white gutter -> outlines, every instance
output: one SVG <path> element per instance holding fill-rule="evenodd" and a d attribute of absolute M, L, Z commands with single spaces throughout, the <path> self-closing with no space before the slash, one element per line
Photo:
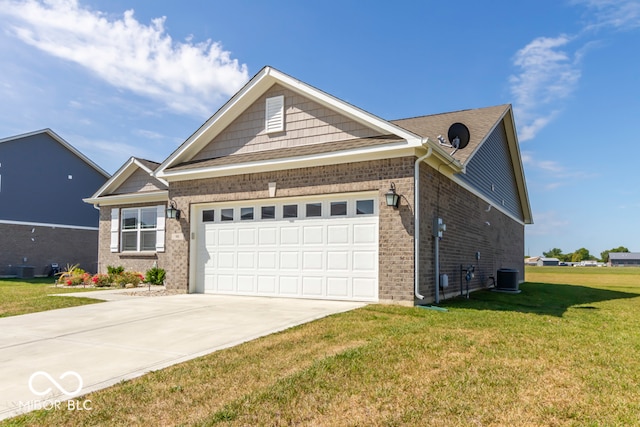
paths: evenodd
<path fill-rule="evenodd" d="M 419 278 L 420 230 L 420 204 L 419 187 L 420 179 L 419 175 L 420 165 L 422 161 L 431 156 L 433 150 L 431 147 L 427 147 L 428 150 L 426 154 L 418 158 L 415 163 L 414 170 L 414 210 L 415 214 L 414 223 L 414 293 L 415 297 L 421 300 L 425 298 L 424 296 L 419 293 Z M 422 142 L 423 147 L 427 145 L 428 138 Z"/>

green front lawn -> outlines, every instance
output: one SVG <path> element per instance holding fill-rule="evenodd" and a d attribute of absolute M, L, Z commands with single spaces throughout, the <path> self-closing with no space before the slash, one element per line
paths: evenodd
<path fill-rule="evenodd" d="M 640 417 L 640 270 L 583 271 L 527 269 L 528 283 L 521 286 L 522 294 L 512 295 L 483 291 L 472 294 L 471 299 L 447 301 L 448 312 L 392 306 L 375 305 L 322 319 L 131 380 L 81 398 L 91 400 L 91 411 L 50 410 L 34 412 L 8 421 L 7 425 L 325 425 L 424 425 L 447 426 L 491 425 L 505 426 L 608 425 L 639 425 Z"/>
<path fill-rule="evenodd" d="M 95 290 L 95 288 L 68 288 L 61 285 L 54 287 L 54 283 L 52 278 L 44 278 L 42 279 L 25 280 L 19 279 L 0 279 L 0 317 L 12 316 L 55 309 L 77 306 L 101 302 L 103 301 L 88 298 L 66 297 L 62 297 L 50 296 L 53 294 L 58 294 L 74 292 L 79 292 Z"/>

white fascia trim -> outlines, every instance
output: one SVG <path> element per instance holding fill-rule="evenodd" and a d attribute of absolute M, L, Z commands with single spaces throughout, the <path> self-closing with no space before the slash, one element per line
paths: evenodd
<path fill-rule="evenodd" d="M 93 204 L 97 206 L 107 206 L 123 204 L 143 203 L 152 202 L 166 202 L 168 199 L 168 190 L 162 190 L 160 191 L 141 193 L 133 193 L 117 195 L 105 196 L 100 197 L 83 199 L 85 203 Z"/>
<path fill-rule="evenodd" d="M 407 146 L 404 140 L 401 147 L 396 144 L 370 148 L 328 153 L 320 153 L 312 156 L 294 157 L 243 163 L 170 172 L 164 172 L 163 175 L 169 182 L 225 176 L 293 169 L 356 162 L 411 156 L 415 155 L 415 147 Z"/>
<path fill-rule="evenodd" d="M 516 217 L 500 205 L 496 204 L 495 202 L 488 199 L 482 194 L 472 187 L 460 179 L 455 175 L 451 175 L 450 179 L 460 186 L 474 195 L 484 201 L 488 204 L 492 206 L 492 208 L 497 210 L 504 214 L 523 226 L 526 225 L 526 222 Z"/>
<path fill-rule="evenodd" d="M 32 222 L 20 221 L 4 220 L 0 220 L 0 224 L 17 225 L 36 227 L 42 227 L 59 228 L 84 230 L 97 231 L 100 229 L 97 227 L 93 227 L 72 225 L 62 224 L 48 223 Z"/>

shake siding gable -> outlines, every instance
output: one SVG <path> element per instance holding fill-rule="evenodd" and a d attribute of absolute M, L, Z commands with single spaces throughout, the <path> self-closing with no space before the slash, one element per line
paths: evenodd
<path fill-rule="evenodd" d="M 157 191 L 167 189 L 165 188 L 161 188 L 157 183 L 156 179 L 150 176 L 149 173 L 142 169 L 137 169 L 126 181 L 115 190 L 112 194 L 126 194 L 142 192 Z"/>
<path fill-rule="evenodd" d="M 380 133 L 373 130 L 311 100 L 277 84 L 272 87 L 238 117 L 195 156 L 194 161 L 216 158 L 228 155 L 239 154 L 278 149 L 375 136 L 380 136 Z M 265 127 L 266 99 L 284 95 L 285 128 L 284 132 L 267 133 Z"/>
<path fill-rule="evenodd" d="M 478 151 L 466 165 L 466 173 L 458 175 L 461 180 L 471 186 L 496 205 L 501 206 L 518 219 L 523 220 L 523 211 L 517 187 L 515 174 L 511 160 L 504 123 L 502 121 L 493 131 Z"/>

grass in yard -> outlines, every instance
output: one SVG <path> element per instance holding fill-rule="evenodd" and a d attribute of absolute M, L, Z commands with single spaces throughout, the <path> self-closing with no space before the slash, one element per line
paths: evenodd
<path fill-rule="evenodd" d="M 473 293 L 470 299 L 448 300 L 446 313 L 416 308 L 374 305 L 323 319 L 171 367 L 83 397 L 91 400 L 93 411 L 38 411 L 7 421 L 6 425 L 346 425 L 423 425 L 446 426 L 492 425 L 640 425 L 640 315 L 640 270 L 608 269 L 618 280 L 591 268 L 590 275 L 574 268 L 549 270 L 527 269 L 528 283 L 521 285 L 522 294 L 513 295 L 484 291 Z"/>
<path fill-rule="evenodd" d="M 84 305 L 94 303 L 102 302 L 103 301 L 88 298 L 66 297 L 50 296 L 53 294 L 60 294 L 74 292 L 80 292 L 94 290 L 90 288 L 67 288 L 60 286 L 54 287 L 53 279 L 49 278 L 35 279 L 25 281 L 20 279 L 0 279 L 0 317 L 12 316 L 55 309 Z"/>

